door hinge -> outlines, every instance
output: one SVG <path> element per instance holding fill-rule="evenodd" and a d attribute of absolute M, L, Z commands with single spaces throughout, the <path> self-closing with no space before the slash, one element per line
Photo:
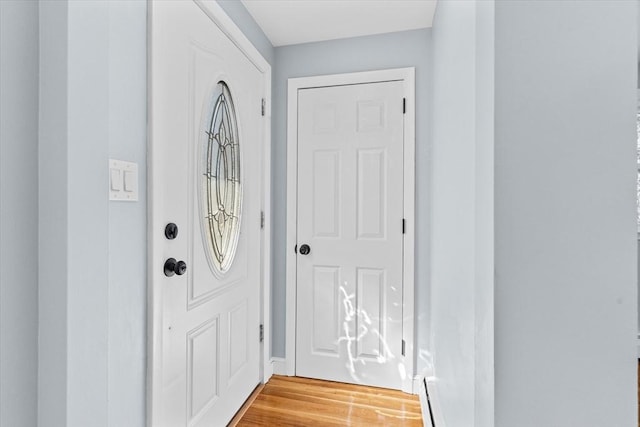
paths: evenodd
<path fill-rule="evenodd" d="M 406 98 L 403 98 L 403 105 L 402 103 L 403 107 L 402 107 L 403 109 L 403 114 L 407 113 L 406 112 Z"/>
<path fill-rule="evenodd" d="M 406 221 L 403 217 L 402 222 L 402 234 L 406 234 Z"/>
<path fill-rule="evenodd" d="M 261 211 L 260 218 L 260 228 L 263 229 L 264 229 L 265 223 L 265 216 L 264 211 Z"/>
<path fill-rule="evenodd" d="M 405 340 L 402 340 L 402 345 L 401 352 L 402 356 L 405 356 Z"/>
<path fill-rule="evenodd" d="M 266 102 L 264 98 L 262 98 L 261 103 L 261 115 L 264 116 L 265 116 Z"/>
<path fill-rule="evenodd" d="M 264 326 L 265 325 L 261 324 L 259 326 L 259 338 L 260 342 L 263 342 L 264 340 Z"/>

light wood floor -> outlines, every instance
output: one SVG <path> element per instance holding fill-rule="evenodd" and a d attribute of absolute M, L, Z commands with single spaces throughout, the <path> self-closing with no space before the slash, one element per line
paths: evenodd
<path fill-rule="evenodd" d="M 230 425 L 245 426 L 403 426 L 422 426 L 422 420 L 419 400 L 416 396 L 392 390 L 294 377 L 273 376 L 248 402 L 238 416 Z"/>

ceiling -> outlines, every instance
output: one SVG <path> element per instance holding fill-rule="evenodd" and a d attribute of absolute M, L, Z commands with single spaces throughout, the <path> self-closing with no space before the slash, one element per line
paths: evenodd
<path fill-rule="evenodd" d="M 279 46 L 360 36 L 401 31 L 431 27 L 437 0 L 242 0 L 242 2 L 274 46 Z"/>

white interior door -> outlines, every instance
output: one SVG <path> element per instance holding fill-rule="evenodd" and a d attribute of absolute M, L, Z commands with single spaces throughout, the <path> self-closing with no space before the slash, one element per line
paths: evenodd
<path fill-rule="evenodd" d="M 400 389 L 405 378 L 402 335 L 403 297 L 403 81 L 386 82 L 304 89 L 298 90 L 298 131 L 297 296 L 296 375 L 331 380 Z"/>
<path fill-rule="evenodd" d="M 260 216 L 263 133 L 261 101 L 265 93 L 264 77 L 206 13 L 206 7 L 193 1 L 155 1 L 150 3 L 151 13 L 151 191 L 150 264 L 152 319 L 150 386 L 151 397 L 150 422 L 151 426 L 223 426 L 230 420 L 258 383 L 261 345 L 259 341 L 261 244 Z M 180 268 L 165 264 L 171 258 L 186 263 L 186 272 L 180 276 Z M 176 224 L 178 232 L 174 239 L 171 231 L 164 233 L 168 223 Z"/>

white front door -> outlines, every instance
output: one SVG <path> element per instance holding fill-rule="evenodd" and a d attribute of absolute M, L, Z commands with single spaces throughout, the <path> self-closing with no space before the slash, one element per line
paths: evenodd
<path fill-rule="evenodd" d="M 150 202 L 151 216 L 150 237 L 151 293 L 150 306 L 152 329 L 150 352 L 150 425 L 155 427 L 208 426 L 225 426 L 260 381 L 259 368 L 261 347 L 259 335 L 261 279 L 261 232 L 260 228 L 263 127 L 260 106 L 265 93 L 264 76 L 212 20 L 201 3 L 192 1 L 154 1 L 150 3 L 151 83 L 150 138 Z"/>
<path fill-rule="evenodd" d="M 296 375 L 399 389 L 405 376 L 402 336 L 403 314 L 403 103 L 404 86 L 402 81 L 384 82 L 304 89 L 298 90 L 297 298 Z"/>

